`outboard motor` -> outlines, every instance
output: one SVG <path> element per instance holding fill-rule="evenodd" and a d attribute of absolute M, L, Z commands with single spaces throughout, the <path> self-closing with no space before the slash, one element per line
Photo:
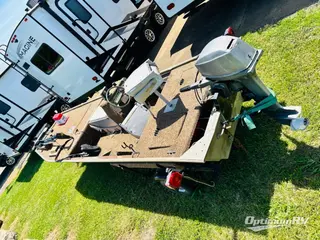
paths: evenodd
<path fill-rule="evenodd" d="M 207 44 L 200 54 L 195 65 L 204 78 L 200 82 L 205 86 L 216 84 L 222 84 L 227 85 L 230 91 L 236 92 L 241 91 L 244 99 L 246 101 L 254 99 L 256 103 L 256 106 L 260 104 L 262 112 L 263 111 L 283 124 L 290 125 L 293 130 L 304 130 L 308 124 L 308 119 L 300 118 L 301 112 L 301 106 L 287 107 L 282 107 L 276 99 L 273 91 L 264 85 L 257 75 L 256 70 L 256 66 L 258 61 L 262 55 L 263 51 L 254 48 L 239 38 L 227 35 L 216 38 Z M 188 86 L 188 90 L 201 87 L 201 84 L 197 83 L 192 86 Z M 182 89 L 184 92 L 186 89 Z"/>

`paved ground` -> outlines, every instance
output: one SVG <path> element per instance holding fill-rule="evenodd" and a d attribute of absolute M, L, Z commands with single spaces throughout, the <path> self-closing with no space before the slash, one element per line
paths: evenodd
<path fill-rule="evenodd" d="M 162 35 L 158 44 L 151 54 L 151 58 L 155 59 L 161 70 L 167 68 L 192 56 L 199 54 L 205 45 L 212 39 L 222 34 L 227 27 L 232 26 L 238 37 L 246 33 L 255 31 L 267 25 L 273 24 L 303 8 L 307 7 L 319 1 L 317 0 L 262 0 L 258 1 L 254 0 L 210 0 L 201 5 L 189 16 L 181 16 L 172 20 Z"/>
<path fill-rule="evenodd" d="M 7 184 L 5 184 L 8 179 L 8 178 L 12 172 L 14 168 L 12 167 L 0 167 L 0 194 L 2 193 L 5 188 Z"/>
<path fill-rule="evenodd" d="M 24 153 L 19 159 L 17 163 L 14 166 L 10 167 L 5 167 L 7 168 L 1 167 L 0 170 L 0 194 L 4 191 L 9 184 L 16 178 L 25 165 L 26 164 L 26 160 L 29 158 L 30 154 L 31 153 Z"/>
<path fill-rule="evenodd" d="M 4 172 L 5 168 L 6 167 L 0 167 L 0 175 Z"/>

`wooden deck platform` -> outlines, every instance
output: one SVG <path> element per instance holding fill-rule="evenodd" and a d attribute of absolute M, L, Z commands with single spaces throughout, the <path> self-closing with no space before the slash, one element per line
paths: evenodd
<path fill-rule="evenodd" d="M 178 99 L 177 105 L 174 111 L 165 113 L 165 103 L 159 98 L 156 103 L 151 109 L 154 117 L 150 116 L 141 136 L 139 140 L 127 133 L 114 134 L 102 137 L 100 133 L 88 126 L 88 121 L 98 106 L 100 106 L 107 103 L 102 98 L 91 100 L 85 104 L 65 113 L 69 118 L 68 122 L 63 126 L 53 125 L 46 137 L 61 132 L 73 137 L 75 139 L 67 144 L 67 148 L 61 151 L 58 157 L 52 156 L 54 150 L 48 151 L 37 151 L 40 156 L 47 161 L 54 161 L 67 158 L 70 154 L 81 153 L 80 146 L 83 144 L 98 145 L 101 149 L 101 154 L 97 157 L 87 157 L 89 158 L 78 157 L 65 160 L 72 162 L 94 162 L 131 163 L 137 165 L 155 162 L 161 158 L 161 162 L 180 161 L 180 158 L 190 147 L 193 136 L 199 120 L 201 107 L 196 98 L 194 91 L 185 92 L 180 94 L 180 88 L 191 84 L 200 79 L 201 75 L 197 74 L 197 70 L 194 66 L 194 62 L 190 62 L 172 71 L 171 72 L 161 92 L 164 97 L 169 100 Z M 221 125 L 214 123 L 218 125 L 209 128 L 213 128 L 207 137 L 209 146 L 213 136 L 221 132 Z M 190 157 L 190 162 L 203 162 L 206 155 L 199 157 Z M 239 101 L 239 105 L 232 114 L 237 114 L 241 108 L 241 101 Z M 219 141 L 220 146 L 223 142 L 231 142 L 221 137 Z M 220 121 L 218 112 L 217 117 L 213 117 L 212 122 Z M 61 145 L 67 140 L 57 140 L 57 144 Z M 188 156 L 181 159 L 182 163 L 188 161 Z M 227 154 L 230 150 L 230 143 L 228 143 L 226 148 Z"/>
<path fill-rule="evenodd" d="M 139 140 L 133 136 L 129 134 L 121 133 L 123 134 L 116 134 L 105 136 L 101 138 L 100 139 L 97 145 L 101 148 L 102 152 L 101 150 L 100 156 L 117 156 L 121 154 L 119 153 L 124 153 L 121 155 L 131 155 L 133 151 L 129 149 L 126 145 L 128 146 L 132 145 L 133 150 L 136 151 L 136 147 Z"/>
<path fill-rule="evenodd" d="M 200 106 L 195 97 L 194 91 L 191 91 L 180 94 L 180 88 L 195 82 L 197 70 L 194 66 L 194 61 L 172 71 L 162 91 L 163 96 L 170 101 L 173 99 L 178 99 L 178 104 L 173 112 L 164 113 L 165 103 L 159 98 L 155 106 L 150 109 L 157 119 L 150 117 L 137 146 L 137 151 L 141 153 L 139 157 L 180 157 L 190 146 L 194 131 L 200 115 Z M 199 75 L 197 79 L 201 79 Z"/>
<path fill-rule="evenodd" d="M 103 99 L 97 94 L 92 97 L 87 103 L 76 107 L 65 112 L 64 113 L 65 116 L 70 117 L 65 125 L 60 126 L 54 123 L 47 133 L 44 139 L 56 134 L 57 133 L 63 133 L 72 137 L 73 137 L 73 140 L 68 142 L 63 150 L 59 154 L 57 157 L 52 155 L 56 154 L 55 147 L 51 150 L 47 151 L 41 150 L 37 150 L 38 154 L 44 159 L 48 161 L 54 161 L 68 157 L 72 153 L 73 153 L 80 143 L 84 143 L 90 144 L 90 141 L 92 141 L 92 138 L 87 136 L 89 131 L 91 130 L 88 125 L 88 121 L 91 116 L 97 108 L 97 107 L 103 103 Z M 58 139 L 54 145 L 61 145 L 65 144 L 67 140 L 63 139 Z M 88 139 L 89 142 L 86 142 L 85 139 Z"/>

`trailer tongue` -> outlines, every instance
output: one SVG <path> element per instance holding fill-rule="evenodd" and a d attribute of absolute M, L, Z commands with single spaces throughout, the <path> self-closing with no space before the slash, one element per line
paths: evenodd
<path fill-rule="evenodd" d="M 263 111 L 283 124 L 290 125 L 293 130 L 304 130 L 308 124 L 308 120 L 300 117 L 301 113 L 301 107 L 284 107 L 279 104 L 273 91 L 266 87 L 256 74 L 255 67 L 262 54 L 262 50 L 257 50 L 240 39 L 232 36 L 221 36 L 211 41 L 203 50 L 196 61 L 190 60 L 172 69 L 168 78 L 165 82 L 156 65 L 148 60 L 132 73 L 128 79 L 123 79 L 103 94 L 108 102 L 101 99 L 92 101 L 66 113 L 69 119 L 65 126 L 54 125 L 47 137 L 55 133 L 62 132 L 73 137 L 73 142 L 67 149 L 59 150 L 60 156 L 49 156 L 57 149 L 45 150 L 37 150 L 38 154 L 46 161 L 72 162 L 103 162 L 123 168 L 150 168 L 168 170 L 161 173 L 165 178 L 157 177 L 165 185 L 176 190 L 187 189 L 180 184 L 189 181 L 213 186 L 189 177 L 187 181 L 181 181 L 184 176 L 183 171 L 187 169 L 201 170 L 206 169 L 212 169 L 212 163 L 220 161 L 229 157 L 238 121 L 243 121 L 252 130 L 255 126 L 250 114 Z M 115 128 L 113 132 L 108 131 L 108 123 L 105 129 L 101 126 L 102 133 L 91 127 L 89 120 L 99 106 L 105 110 L 104 119 L 112 119 L 122 130 Z M 242 102 L 255 99 L 255 106 L 248 110 L 241 112 Z M 83 144 L 98 145 L 99 151 L 92 154 L 82 147 Z M 138 103 L 130 111 L 130 97 L 134 98 Z M 154 92 L 159 99 L 154 106 L 150 107 L 154 96 Z M 60 148 L 64 145 L 64 141 L 59 139 Z M 139 134 L 137 129 L 142 129 Z"/>

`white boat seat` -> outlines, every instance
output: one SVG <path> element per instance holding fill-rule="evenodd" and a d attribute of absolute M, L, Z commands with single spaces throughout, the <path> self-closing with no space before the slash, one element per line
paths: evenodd
<path fill-rule="evenodd" d="M 148 121 L 150 114 L 149 110 L 146 108 L 141 104 L 136 102 L 135 105 L 129 113 L 121 124 L 119 124 L 123 129 L 133 136 L 139 139 Z"/>

